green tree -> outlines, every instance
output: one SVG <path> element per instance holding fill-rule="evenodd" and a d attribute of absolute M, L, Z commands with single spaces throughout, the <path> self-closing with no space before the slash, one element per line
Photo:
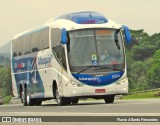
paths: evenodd
<path fill-rule="evenodd" d="M 158 57 L 157 50 L 160 49 L 160 33 L 152 34 L 154 35 L 150 36 L 146 33 L 145 33 L 143 29 L 139 30 L 131 30 L 132 37 L 132 41 L 131 44 L 126 45 L 127 64 L 128 72 L 129 83 L 129 87 L 130 91 L 133 91 L 145 89 L 149 89 L 155 87 L 160 87 L 159 84 L 159 75 L 159 69 L 160 69 L 158 61 L 156 61 Z"/>
<path fill-rule="evenodd" d="M 0 93 L 3 93 L 2 97 L 3 96 L 13 95 L 12 94 L 12 88 L 11 75 L 11 71 L 10 67 L 1 67 L 0 70 L 0 85 L 1 91 L 4 91 Z"/>
<path fill-rule="evenodd" d="M 160 48 L 159 51 L 158 49 L 154 55 L 153 54 L 153 59 L 151 67 L 148 72 L 147 74 L 147 78 L 149 82 L 150 85 L 154 87 L 160 87 Z"/>

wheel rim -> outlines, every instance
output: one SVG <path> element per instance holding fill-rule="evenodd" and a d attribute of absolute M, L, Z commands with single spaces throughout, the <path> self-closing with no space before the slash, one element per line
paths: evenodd
<path fill-rule="evenodd" d="M 26 99 L 28 106 L 30 103 L 30 98 L 28 94 L 27 93 L 27 97 Z"/>

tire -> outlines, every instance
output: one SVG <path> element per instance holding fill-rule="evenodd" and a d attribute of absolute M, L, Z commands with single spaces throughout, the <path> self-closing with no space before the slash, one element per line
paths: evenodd
<path fill-rule="evenodd" d="M 22 89 L 22 101 L 24 106 L 27 106 L 27 94 L 26 87 Z"/>
<path fill-rule="evenodd" d="M 24 101 L 24 90 L 22 89 L 20 89 L 20 95 L 21 103 L 25 102 Z"/>
<path fill-rule="evenodd" d="M 71 104 L 71 99 L 69 98 L 67 98 L 59 96 L 58 87 L 56 85 L 55 94 L 56 101 L 59 106 L 63 106 L 66 105 Z"/>
<path fill-rule="evenodd" d="M 31 99 L 29 94 L 28 89 L 26 86 L 24 89 L 24 96 L 25 94 L 23 104 L 25 106 L 33 106 L 34 104 L 34 103 L 33 99 Z"/>
<path fill-rule="evenodd" d="M 78 104 L 79 99 L 77 98 L 75 98 L 71 100 L 72 104 Z"/>
<path fill-rule="evenodd" d="M 21 102 L 22 102 L 24 106 L 27 106 L 26 97 L 26 93 L 25 88 L 22 88 L 20 93 L 21 95 L 20 94 L 21 98 Z"/>
<path fill-rule="evenodd" d="M 114 97 L 116 96 L 112 95 L 108 95 L 110 96 L 106 96 L 104 99 L 104 100 L 106 104 L 113 103 L 114 101 Z"/>

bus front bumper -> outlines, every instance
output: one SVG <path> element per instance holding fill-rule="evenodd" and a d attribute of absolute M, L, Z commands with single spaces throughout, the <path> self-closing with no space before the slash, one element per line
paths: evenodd
<path fill-rule="evenodd" d="M 73 85 L 73 84 L 68 87 L 68 95 L 64 95 L 67 97 L 92 97 L 99 96 L 114 95 L 120 95 L 127 94 L 128 92 L 128 79 L 127 78 L 123 79 L 118 82 L 110 84 L 110 85 L 99 87 L 85 85 L 81 83 L 79 83 L 78 87 L 76 83 Z"/>

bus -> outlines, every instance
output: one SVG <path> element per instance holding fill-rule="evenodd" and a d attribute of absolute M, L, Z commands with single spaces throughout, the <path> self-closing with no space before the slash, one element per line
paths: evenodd
<path fill-rule="evenodd" d="M 100 13 L 89 11 L 79 12 L 66 14 L 52 19 L 45 24 L 41 26 L 19 34 L 14 36 L 11 43 L 11 64 L 12 86 L 14 96 L 20 98 L 24 106 L 41 105 L 42 101 L 53 99 L 61 106 L 78 103 L 79 99 L 83 98 L 104 99 L 104 103 L 113 103 L 114 101 L 115 95 L 122 95 L 128 93 L 128 82 L 126 65 L 125 46 L 126 43 L 130 43 L 131 39 L 130 31 L 128 27 L 124 25 L 120 25 L 105 17 Z"/>

